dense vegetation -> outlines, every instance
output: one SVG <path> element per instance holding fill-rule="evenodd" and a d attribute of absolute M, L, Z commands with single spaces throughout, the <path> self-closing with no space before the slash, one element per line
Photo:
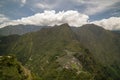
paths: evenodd
<path fill-rule="evenodd" d="M 20 62 L 18 62 L 14 56 L 0 56 L 0 80 L 36 80 L 37 78 L 34 74 L 29 71 L 29 70 L 22 66 Z"/>
<path fill-rule="evenodd" d="M 9 49 L 9 47 L 12 47 L 13 45 L 19 39 L 20 36 L 19 35 L 10 35 L 10 36 L 0 36 L 0 55 L 4 55 L 9 53 L 9 50 L 8 50 Z M 7 52 L 8 51 L 8 52 Z"/>
<path fill-rule="evenodd" d="M 50 28 L 44 28 L 39 31 L 35 32 L 28 33 L 18 37 L 12 38 L 11 44 L 9 46 L 9 42 L 5 50 L 2 49 L 4 49 L 2 45 L 1 46 L 2 53 L 13 53 L 22 64 L 34 73 L 38 78 L 39 75 L 39 80 L 119 80 L 120 78 L 120 67 L 119 63 L 120 61 L 119 57 L 120 57 L 119 51 L 120 53 L 119 47 L 120 49 L 120 38 L 118 38 L 118 35 L 116 35 L 109 31 L 107 31 L 95 25 L 84 25 L 84 27 L 78 28 L 72 28 L 72 29 L 66 24 L 62 24 L 64 25 L 57 26 Z M 1 38 L 1 44 L 5 45 L 5 44 L 7 44 L 3 42 L 5 38 Z"/>

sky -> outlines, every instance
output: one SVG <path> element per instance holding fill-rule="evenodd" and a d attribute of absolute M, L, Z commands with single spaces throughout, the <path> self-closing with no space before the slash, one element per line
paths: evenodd
<path fill-rule="evenodd" d="M 84 24 L 91 23 L 97 24 L 98 25 L 103 26 L 103 28 L 110 30 L 120 30 L 120 0 L 0 0 L 0 26 L 1 28 L 8 25 L 28 24 L 31 24 L 43 26 L 52 26 L 56 24 L 68 23 L 70 26 L 74 26 L 78 27 Z"/>

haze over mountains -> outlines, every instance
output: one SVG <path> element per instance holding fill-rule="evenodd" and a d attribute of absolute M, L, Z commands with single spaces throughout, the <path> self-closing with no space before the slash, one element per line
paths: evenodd
<path fill-rule="evenodd" d="M 119 34 L 117 34 L 111 31 L 107 30 L 104 29 L 96 25 L 92 24 L 88 24 L 84 25 L 81 27 L 71 27 L 67 24 L 61 24 L 63 25 L 46 28 L 43 28 L 37 31 L 28 33 L 21 35 L 1 36 L 0 39 L 0 49 L 1 55 L 11 55 L 9 54 L 15 55 L 20 62 L 26 67 L 30 70 L 39 78 L 38 80 L 89 80 L 119 80 L 120 78 L 120 39 Z"/>
<path fill-rule="evenodd" d="M 29 25 L 20 24 L 18 25 L 12 25 L 6 26 L 2 28 L 0 28 L 0 35 L 9 35 L 16 34 L 20 35 L 30 32 L 34 32 L 40 30 L 42 28 L 53 27 L 51 26 L 43 26 Z M 118 29 L 117 26 L 114 30 L 114 27 L 113 30 L 111 26 L 111 30 L 112 31 L 119 34 L 120 31 L 118 26 Z M 102 26 L 103 25 L 99 26 L 102 27 Z M 77 28 L 75 29 L 80 29 L 78 28 Z M 116 27 L 113 25 L 112 26 Z M 74 27 L 73 25 L 72 27 Z M 93 24 L 93 23 L 92 22 L 92 24 Z M 81 26 L 80 25 L 80 27 L 81 27 Z M 107 28 L 107 27 L 106 26 L 106 28 Z"/>
<path fill-rule="evenodd" d="M 0 29 L 0 35 L 8 35 L 17 34 L 21 35 L 29 32 L 32 32 L 40 30 L 43 26 L 39 26 L 31 25 L 16 25 L 14 26 L 11 25 L 7 26 L 3 28 Z M 45 27 L 45 26 L 44 25 L 44 27 Z"/>

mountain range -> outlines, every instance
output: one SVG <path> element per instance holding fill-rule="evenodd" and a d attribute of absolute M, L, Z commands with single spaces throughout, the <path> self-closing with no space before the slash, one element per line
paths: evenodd
<path fill-rule="evenodd" d="M 30 32 L 32 32 L 40 30 L 43 26 L 27 25 L 24 25 L 21 24 L 17 25 L 12 25 L 6 26 L 0 29 L 0 35 L 5 35 L 3 36 L 16 34 L 20 35 Z M 44 25 L 44 27 L 45 27 L 45 26 Z"/>
<path fill-rule="evenodd" d="M 103 29 L 102 27 L 92 24 L 87 24 L 80 27 L 71 27 L 67 24 L 63 24 L 59 26 L 58 26 L 43 28 L 39 28 L 37 27 L 34 32 L 33 30 L 31 33 L 31 29 L 22 33 L 19 33 L 23 35 L 11 35 L 3 36 L 3 34 L 1 34 L 0 39 L 0 54 L 1 56 L 6 55 L 14 55 L 22 64 L 25 67 L 35 74 L 34 75 L 38 77 L 38 80 L 119 80 L 120 78 L 120 37 L 119 33 L 118 33 Z"/>

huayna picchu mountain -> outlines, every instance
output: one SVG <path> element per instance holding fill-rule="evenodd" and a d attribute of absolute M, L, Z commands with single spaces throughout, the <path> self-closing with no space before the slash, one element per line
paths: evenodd
<path fill-rule="evenodd" d="M 51 27 L 49 28 L 43 28 L 40 30 L 36 32 L 27 33 L 23 35 L 13 38 L 12 39 L 11 44 L 7 46 L 6 50 L 0 49 L 5 55 L 10 55 L 8 54 L 14 53 L 11 55 L 15 55 L 20 62 L 27 68 L 33 72 L 36 76 L 41 78 L 37 80 L 119 80 L 120 78 L 120 58 L 119 60 L 120 54 L 120 39 L 117 35 L 110 31 L 104 29 L 96 25 L 92 24 L 83 25 L 82 27 L 76 28 L 69 27 L 69 25 L 67 24 L 63 24 L 63 25 Z M 4 48 L 4 38 L 0 38 L 1 39 L 0 44 L 1 45 L 2 44 Z M 14 36 L 16 35 L 11 35 Z M 8 37 L 10 36 L 5 36 Z"/>

